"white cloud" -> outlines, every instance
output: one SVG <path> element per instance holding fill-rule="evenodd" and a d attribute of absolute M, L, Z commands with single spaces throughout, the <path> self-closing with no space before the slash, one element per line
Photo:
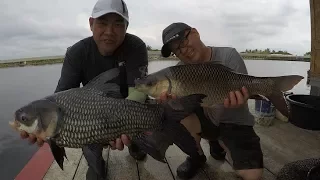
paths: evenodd
<path fill-rule="evenodd" d="M 137 35 L 154 48 L 160 49 L 162 43 L 161 34 L 163 29 L 172 22 L 181 21 L 189 24 L 197 28 L 200 33 L 202 39 L 207 45 L 222 46 L 232 46 L 241 51 L 247 48 L 253 49 L 258 48 L 269 48 L 277 50 L 286 50 L 295 54 L 301 55 L 310 50 L 310 12 L 309 1 L 293 0 L 244 0 L 240 1 L 236 0 L 203 0 L 199 1 L 181 0 L 170 1 L 166 0 L 159 1 L 153 0 L 144 1 L 140 0 L 132 1 L 126 1 L 129 9 L 130 21 L 128 32 Z M 83 1 L 69 0 L 44 1 L 38 0 L 29 1 L 23 0 L 5 0 L 0 3 L 0 20 L 2 27 L 0 30 L 0 59 L 6 59 L 35 56 L 59 55 L 64 54 L 66 48 L 81 39 L 91 35 L 88 19 L 91 13 L 92 8 L 96 1 L 94 0 Z"/>

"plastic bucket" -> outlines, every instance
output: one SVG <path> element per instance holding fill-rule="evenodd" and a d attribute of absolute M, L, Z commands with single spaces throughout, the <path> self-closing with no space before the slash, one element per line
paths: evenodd
<path fill-rule="evenodd" d="M 301 128 L 311 130 L 320 130 L 320 96 L 308 95 L 299 95 L 295 94 L 297 95 L 288 95 L 286 98 L 288 102 L 289 108 L 289 116 L 288 121 L 294 125 Z"/>
<path fill-rule="evenodd" d="M 270 117 L 274 118 L 275 116 L 275 110 L 274 106 L 270 101 L 266 100 L 255 100 L 255 111 L 257 115 L 265 117 Z"/>
<path fill-rule="evenodd" d="M 272 124 L 274 119 L 275 119 L 275 108 L 273 104 L 269 101 L 264 99 L 262 100 L 255 100 L 255 106 L 256 122 L 261 125 L 268 126 Z"/>

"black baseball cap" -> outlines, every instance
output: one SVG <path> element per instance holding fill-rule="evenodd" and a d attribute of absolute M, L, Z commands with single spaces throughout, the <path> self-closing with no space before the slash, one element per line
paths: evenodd
<path fill-rule="evenodd" d="M 190 26 L 184 23 L 180 22 L 176 22 L 171 24 L 163 30 L 162 35 L 162 37 L 163 45 L 161 49 L 161 53 L 163 57 L 168 57 L 170 56 L 172 51 L 171 50 L 168 46 L 169 43 L 177 39 L 182 39 L 180 38 L 184 36 L 184 31 L 191 28 Z"/>

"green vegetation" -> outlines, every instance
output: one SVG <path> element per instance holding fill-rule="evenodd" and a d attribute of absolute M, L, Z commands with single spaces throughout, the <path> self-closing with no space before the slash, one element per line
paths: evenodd
<path fill-rule="evenodd" d="M 63 62 L 63 58 L 57 58 L 55 59 L 46 59 L 34 60 L 24 61 L 22 60 L 18 62 L 14 62 L 0 63 L 0 68 L 16 67 L 21 66 L 19 67 L 24 66 L 36 66 L 43 65 L 56 64 L 61 63 Z"/>
<path fill-rule="evenodd" d="M 147 50 L 150 51 L 161 51 L 157 49 L 153 49 L 150 45 L 147 45 Z"/>
<path fill-rule="evenodd" d="M 311 56 L 311 51 L 307 52 L 303 55 L 306 56 Z"/>
<path fill-rule="evenodd" d="M 279 51 L 275 52 L 274 50 L 270 51 L 269 49 L 263 50 L 259 50 L 255 49 L 257 50 L 246 50 L 245 52 L 241 52 L 240 55 L 241 55 L 243 59 L 250 60 L 274 60 L 295 61 L 302 61 L 309 62 L 310 60 L 310 52 L 306 52 L 304 56 L 298 56 L 292 55 L 289 53 L 285 51 Z M 9 61 L 3 62 L 2 63 L 0 59 L 0 68 L 28 66 L 34 66 L 63 63 L 63 56 L 58 56 L 56 57 L 52 57 L 34 58 L 30 58 L 15 60 L 11 62 Z M 147 47 L 148 51 L 149 61 L 154 61 L 161 60 L 159 61 L 172 60 L 178 60 L 178 58 L 171 56 L 167 58 L 162 57 L 159 50 L 157 49 L 152 49 L 152 47 L 148 45 Z M 286 54 L 281 54 L 281 53 L 285 53 Z"/>
<path fill-rule="evenodd" d="M 288 51 L 281 51 L 281 50 L 279 51 L 271 50 L 268 48 L 264 50 L 253 49 L 255 50 L 247 49 L 243 52 L 240 53 L 247 53 L 262 54 L 274 54 L 287 55 L 291 55 L 293 54 L 286 52 Z"/>
<path fill-rule="evenodd" d="M 276 60 L 295 61 L 301 61 L 310 62 L 310 57 L 311 59 L 310 52 L 305 53 L 304 56 L 300 56 L 294 55 L 293 54 L 286 51 L 279 51 L 271 50 L 268 48 L 263 50 L 256 49 L 250 50 L 252 49 L 247 49 L 243 52 L 240 53 L 241 55 L 244 59 L 259 60 Z"/>

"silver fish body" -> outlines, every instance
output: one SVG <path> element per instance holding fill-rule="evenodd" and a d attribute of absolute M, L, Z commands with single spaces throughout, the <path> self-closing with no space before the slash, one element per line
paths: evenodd
<path fill-rule="evenodd" d="M 9 123 L 13 128 L 35 134 L 37 137 L 47 141 L 58 164 L 63 170 L 63 156 L 66 156 L 64 147 L 75 148 L 80 148 L 86 145 L 93 144 L 100 144 L 105 145 L 124 134 L 128 135 L 132 142 L 139 146 L 140 149 L 154 158 L 159 161 L 164 162 L 165 154 L 168 147 L 172 144 L 176 144 L 184 152 L 189 155 L 198 155 L 198 150 L 195 140 L 180 121 L 195 111 L 200 105 L 201 101 L 206 95 L 196 94 L 177 99 L 171 100 L 163 104 L 146 104 L 133 101 L 127 99 L 123 99 L 120 93 L 120 87 L 113 81 L 118 78 L 119 70 L 115 68 L 100 74 L 86 85 L 81 88 L 75 88 L 53 94 L 32 102 L 18 109 L 15 113 L 15 121 Z M 178 110 L 172 108 L 172 104 L 180 106 Z"/>
<path fill-rule="evenodd" d="M 210 62 L 208 63 L 181 65 L 168 67 L 144 77 L 136 80 L 135 83 L 136 89 L 156 98 L 159 97 L 162 92 L 168 91 L 176 96 L 181 97 L 193 94 L 205 94 L 206 96 L 203 101 L 202 106 L 205 107 L 213 107 L 217 104 L 223 103 L 231 91 L 239 91 L 243 86 L 247 88 L 251 97 L 263 96 L 269 99 L 285 114 L 287 114 L 287 107 L 284 107 L 284 100 L 281 92 L 290 90 L 303 79 L 303 76 L 298 75 L 267 77 L 259 77 L 238 73 L 233 70 L 232 69 L 220 64 L 215 64 Z"/>
<path fill-rule="evenodd" d="M 79 148 L 85 145 L 93 143 L 104 144 L 108 144 L 108 142 L 116 139 L 122 134 L 126 134 L 131 137 L 132 137 L 142 132 L 160 128 L 162 124 L 164 109 L 162 106 L 156 104 L 152 105 L 143 104 L 133 101 L 118 99 L 100 95 L 93 91 L 78 89 L 77 89 L 49 97 L 51 101 L 54 101 L 58 106 L 64 110 L 63 114 L 59 120 L 58 124 L 60 124 L 57 128 L 59 135 L 55 140 L 58 146 L 61 146 L 75 148 Z"/>

